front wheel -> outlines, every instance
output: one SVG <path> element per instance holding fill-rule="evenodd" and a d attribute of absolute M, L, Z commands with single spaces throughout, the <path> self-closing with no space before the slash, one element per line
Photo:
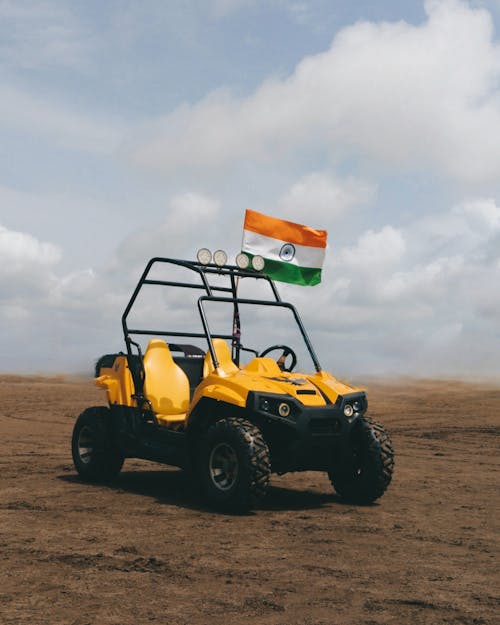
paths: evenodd
<path fill-rule="evenodd" d="M 87 481 L 104 482 L 113 479 L 120 472 L 125 458 L 115 447 L 110 428 L 109 409 L 104 407 L 93 407 L 85 410 L 78 418 L 75 424 L 72 437 L 72 454 L 75 467 L 80 476 Z"/>
<path fill-rule="evenodd" d="M 264 497 L 267 491 L 271 469 L 269 449 L 258 427 L 243 418 L 225 418 L 218 421 L 209 428 L 202 444 L 201 461 L 199 467 L 203 491 L 209 503 L 219 508 L 240 511 L 248 510 Z"/>
<path fill-rule="evenodd" d="M 329 471 L 330 480 L 336 492 L 344 499 L 353 503 L 368 504 L 382 496 L 388 487 L 392 478 L 394 463 L 394 451 L 389 435 L 383 426 L 364 416 L 353 428 L 351 443 L 351 453 Z"/>

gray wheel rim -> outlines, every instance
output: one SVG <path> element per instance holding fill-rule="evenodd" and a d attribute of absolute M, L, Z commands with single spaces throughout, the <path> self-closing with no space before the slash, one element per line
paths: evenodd
<path fill-rule="evenodd" d="M 212 449 L 209 460 L 209 472 L 211 480 L 215 487 L 222 491 L 227 491 L 231 489 L 236 482 L 238 475 L 238 460 L 236 452 L 231 446 L 226 443 L 220 443 Z"/>
<path fill-rule="evenodd" d="M 82 463 L 86 464 L 90 464 L 94 451 L 94 438 L 91 429 L 87 426 L 83 426 L 80 431 L 78 437 L 77 444 L 78 454 L 80 459 Z"/>

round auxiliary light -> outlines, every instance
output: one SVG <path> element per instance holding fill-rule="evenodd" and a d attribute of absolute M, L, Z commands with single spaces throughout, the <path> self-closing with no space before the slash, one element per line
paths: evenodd
<path fill-rule="evenodd" d="M 238 268 L 243 270 L 248 268 L 250 261 L 249 257 L 244 253 L 239 253 L 236 257 L 235 261 Z"/>
<path fill-rule="evenodd" d="M 203 265 L 208 265 L 211 261 L 212 259 L 212 255 L 209 249 L 205 248 L 202 248 L 198 250 L 197 255 L 198 262 Z"/>
<path fill-rule="evenodd" d="M 343 411 L 345 416 L 349 418 L 350 417 L 353 415 L 354 411 L 352 405 L 348 404 L 347 403 L 344 407 Z"/>
<path fill-rule="evenodd" d="M 214 262 L 217 266 L 221 267 L 225 265 L 227 261 L 227 255 L 225 251 L 221 250 L 216 250 L 214 253 L 213 258 Z"/>
<path fill-rule="evenodd" d="M 290 408 L 289 404 L 283 402 L 282 404 L 281 402 L 278 408 L 278 412 L 281 417 L 288 417 L 290 413 Z"/>
<path fill-rule="evenodd" d="M 263 270 L 265 265 L 265 261 L 263 257 L 259 255 L 257 255 L 252 258 L 252 266 L 255 271 L 261 271 Z"/>

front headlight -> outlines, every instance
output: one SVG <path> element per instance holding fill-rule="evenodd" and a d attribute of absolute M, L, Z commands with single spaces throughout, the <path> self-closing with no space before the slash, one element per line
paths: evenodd
<path fill-rule="evenodd" d="M 272 415 L 287 419 L 294 419 L 294 408 L 293 403 L 282 400 L 282 397 L 278 396 L 265 396 L 265 395 L 258 398 L 256 406 L 259 411 Z"/>
<path fill-rule="evenodd" d="M 280 404 L 278 408 L 278 413 L 280 416 L 285 418 L 289 416 L 290 414 L 291 408 L 290 410 L 290 405 L 284 402 Z"/>
<path fill-rule="evenodd" d="M 348 418 L 352 417 L 352 416 L 354 413 L 354 409 L 352 405 L 350 404 L 346 404 L 344 407 L 343 411 L 345 416 Z"/>

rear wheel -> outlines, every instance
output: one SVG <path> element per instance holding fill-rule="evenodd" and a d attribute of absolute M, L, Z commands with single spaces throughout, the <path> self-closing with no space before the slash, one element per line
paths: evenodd
<path fill-rule="evenodd" d="M 329 477 L 336 492 L 344 499 L 354 503 L 367 504 L 373 502 L 384 494 L 391 481 L 394 467 L 394 451 L 389 435 L 383 426 L 365 417 L 355 426 L 352 435 L 350 456 L 329 471 Z"/>
<path fill-rule="evenodd" d="M 85 410 L 78 418 L 74 427 L 72 438 L 72 454 L 75 467 L 80 476 L 86 480 L 99 482 L 112 480 L 120 471 L 124 461 L 124 457 L 116 448 L 111 434 L 109 409 L 104 407 L 93 407 Z"/>
<path fill-rule="evenodd" d="M 208 502 L 216 507 L 238 511 L 248 510 L 264 497 L 267 491 L 271 468 L 269 450 L 259 429 L 253 423 L 241 418 L 226 418 L 218 421 L 208 429 L 205 439 L 202 444 L 201 462 L 199 466 L 201 483 Z"/>

